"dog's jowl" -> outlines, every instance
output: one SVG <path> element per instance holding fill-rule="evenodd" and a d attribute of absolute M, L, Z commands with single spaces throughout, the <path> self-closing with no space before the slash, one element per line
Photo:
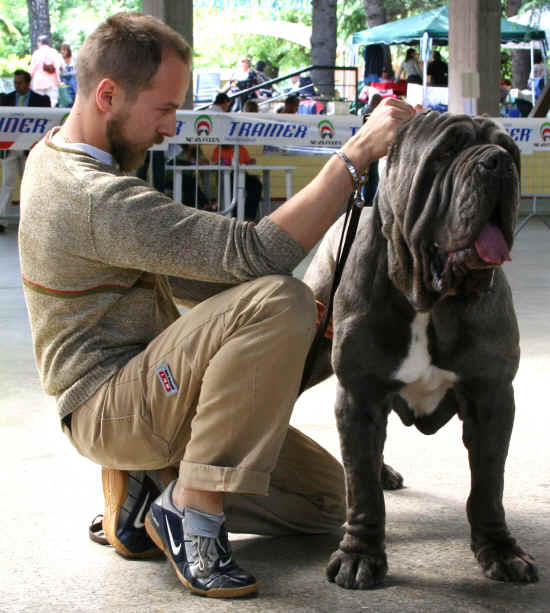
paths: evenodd
<path fill-rule="evenodd" d="M 395 410 L 406 425 L 414 425 L 427 435 L 435 432 L 457 414 L 462 421 L 464 442 L 468 451 L 472 485 L 466 508 L 471 528 L 471 547 L 486 576 L 503 581 L 536 582 L 538 573 L 532 559 L 516 544 L 507 527 L 502 503 L 505 463 L 514 417 L 514 396 L 512 384 L 519 362 L 519 334 L 510 289 L 500 265 L 510 258 L 519 200 L 519 151 L 511 139 L 491 120 L 426 111 L 404 125 L 388 155 L 386 167 L 373 208 L 364 211 L 334 302 L 334 337 L 332 347 L 332 366 L 338 380 L 336 413 L 346 477 L 348 511 L 344 537 L 328 562 L 328 578 L 344 588 L 370 588 L 381 583 L 387 571 L 384 537 L 385 512 L 381 473 L 388 412 Z M 304 278 L 320 301 L 327 300 L 342 219 L 328 232 Z"/>

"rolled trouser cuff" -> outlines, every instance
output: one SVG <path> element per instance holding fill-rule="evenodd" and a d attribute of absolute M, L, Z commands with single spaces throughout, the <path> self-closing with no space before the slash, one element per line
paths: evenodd
<path fill-rule="evenodd" d="M 179 482 L 186 488 L 204 491 L 231 492 L 264 496 L 267 495 L 269 489 L 270 475 L 268 474 L 243 468 L 225 467 L 183 461 L 180 463 Z"/>

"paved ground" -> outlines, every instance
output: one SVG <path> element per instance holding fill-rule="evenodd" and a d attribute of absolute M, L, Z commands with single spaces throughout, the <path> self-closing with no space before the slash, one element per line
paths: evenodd
<path fill-rule="evenodd" d="M 542 581 L 524 587 L 485 580 L 470 552 L 464 507 L 469 485 L 466 453 L 462 445 L 460 427 L 456 419 L 429 440 L 391 417 L 385 458 L 404 473 L 407 489 L 387 495 L 388 529 L 387 548 L 390 570 L 385 587 L 369 592 L 345 591 L 324 580 L 324 568 L 329 555 L 338 543 L 338 536 L 267 539 L 249 536 L 238 536 L 233 544 L 239 561 L 257 574 L 262 584 L 259 596 L 233 602 L 205 600 L 185 592 L 165 560 L 130 562 L 87 540 L 87 526 L 93 515 L 103 509 L 98 468 L 75 453 L 57 427 L 53 401 L 41 393 L 35 369 L 18 267 L 16 227 L 12 227 L 0 237 L 0 410 L 1 515 L 4 527 L 0 534 L 0 611 L 40 613 L 115 612 L 227 612 L 231 611 L 356 613 L 360 611 L 412 613 L 515 611 L 550 612 L 550 496 L 549 407 L 550 343 L 550 231 L 536 218 L 520 233 L 513 251 L 514 261 L 505 266 L 513 287 L 522 336 L 522 363 L 516 380 L 517 418 L 507 465 L 505 499 L 508 522 L 522 546 L 537 559 Z M 332 414 L 333 379 L 307 392 L 298 402 L 292 421 L 338 456 L 338 442 Z"/>

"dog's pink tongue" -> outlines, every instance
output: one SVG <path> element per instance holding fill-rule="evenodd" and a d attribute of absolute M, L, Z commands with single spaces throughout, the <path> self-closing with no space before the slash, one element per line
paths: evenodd
<path fill-rule="evenodd" d="M 506 261 L 511 261 L 508 246 L 504 237 L 500 229 L 495 224 L 487 223 L 482 230 L 478 238 L 475 242 L 475 247 L 478 254 L 481 259 L 488 263 L 499 265 Z"/>

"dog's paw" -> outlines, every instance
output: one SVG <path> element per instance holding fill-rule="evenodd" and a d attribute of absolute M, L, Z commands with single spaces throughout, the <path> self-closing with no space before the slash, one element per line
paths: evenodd
<path fill-rule="evenodd" d="M 488 578 L 501 581 L 510 582 L 532 583 L 538 581 L 538 572 L 532 557 L 527 554 L 518 546 L 514 543 L 496 543 L 483 545 L 475 553 L 477 559 L 482 568 L 484 573 Z"/>
<path fill-rule="evenodd" d="M 390 466 L 384 463 L 382 466 L 381 475 L 381 483 L 384 490 L 395 490 L 403 488 L 403 478 L 401 474 Z"/>
<path fill-rule="evenodd" d="M 348 589 L 371 589 L 381 584 L 388 570 L 386 556 L 384 551 L 377 555 L 351 553 L 347 553 L 339 549 L 332 554 L 327 567 L 327 577 L 329 581 L 334 582 L 341 587 Z"/>

